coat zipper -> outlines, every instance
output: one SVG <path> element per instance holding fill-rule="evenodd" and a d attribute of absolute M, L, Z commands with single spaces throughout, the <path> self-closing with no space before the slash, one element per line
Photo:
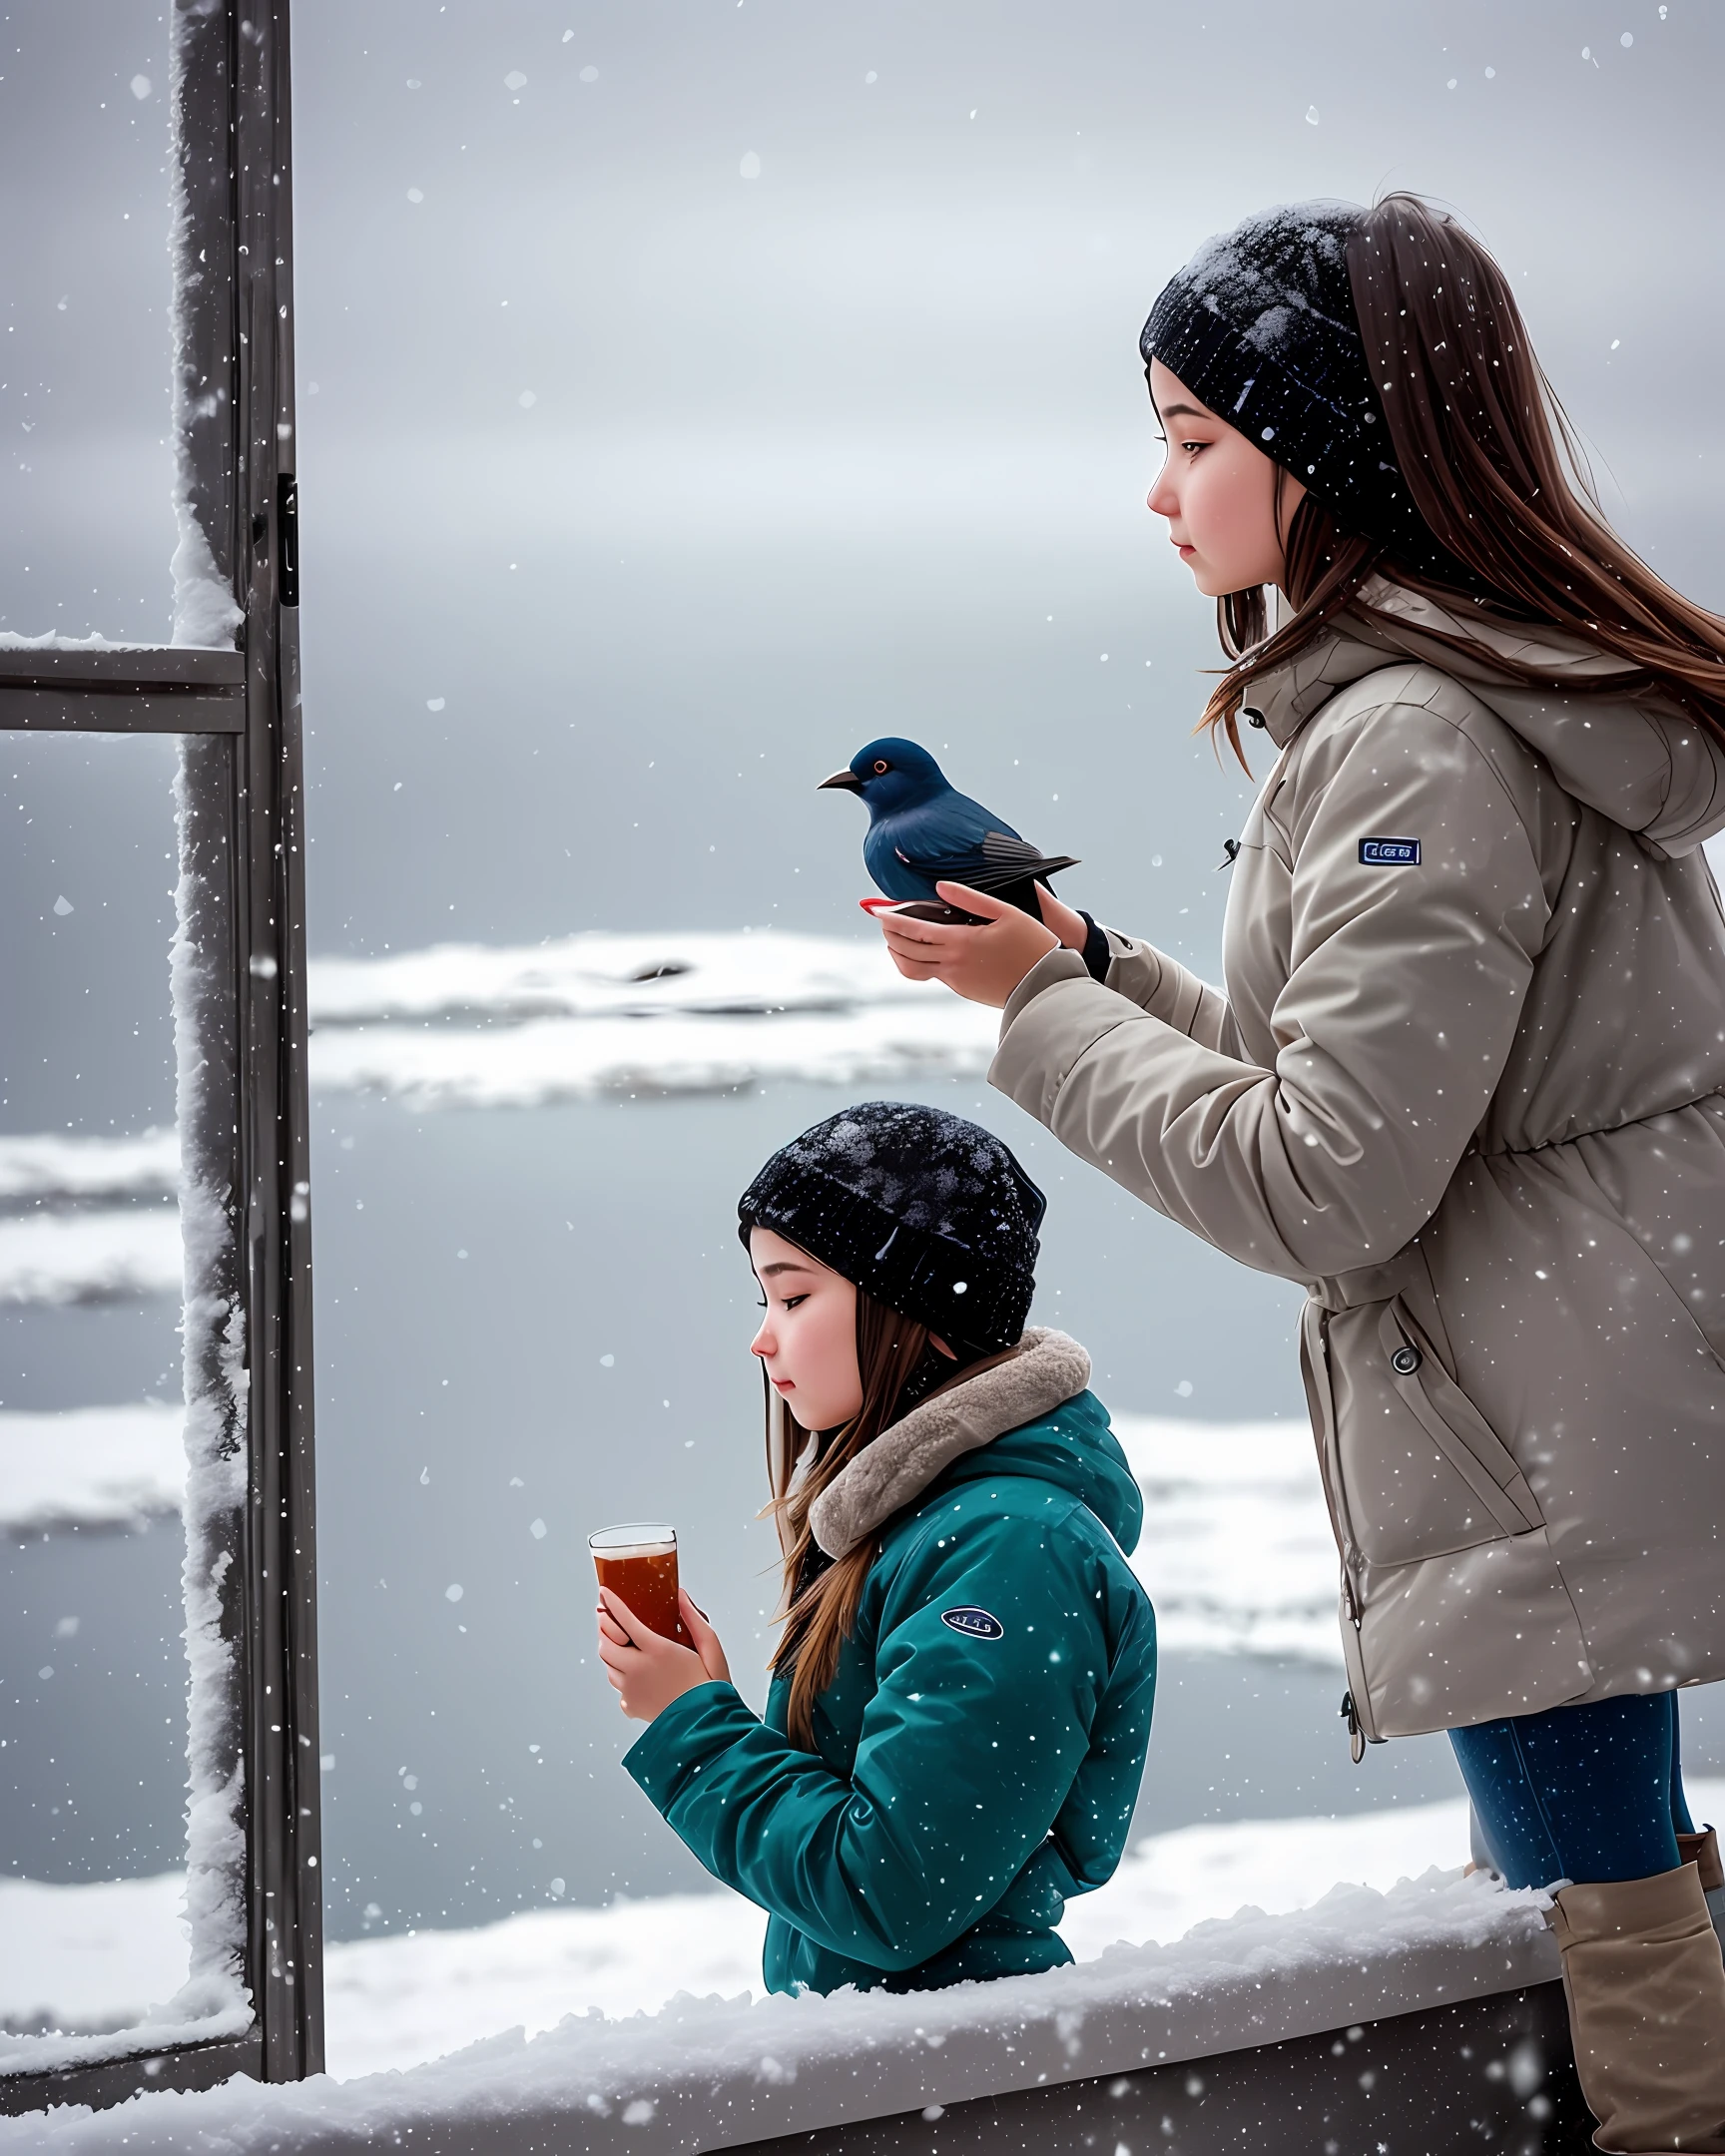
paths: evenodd
<path fill-rule="evenodd" d="M 1367 1740 L 1352 1684 L 1342 1697 L 1340 1713 L 1347 1727 L 1353 1764 L 1360 1765 L 1364 1757 Z M 1348 1621 L 1353 1630 L 1356 1643 L 1356 1656 L 1352 1659 L 1358 1662 L 1363 1672 L 1363 1659 L 1358 1652 L 1360 1617 L 1351 1573 L 1345 1556 L 1343 1568 L 1343 1585 Z"/>
<path fill-rule="evenodd" d="M 1348 1654 L 1348 1640 L 1344 1639 L 1345 1659 L 1349 1664 L 1350 1686 L 1341 1703 L 1340 1713 L 1347 1725 L 1353 1762 L 1360 1765 L 1366 1744 L 1381 1744 L 1389 1741 L 1372 1731 L 1366 1720 L 1370 1705 L 1365 1679 L 1363 1653 L 1359 1644 L 1362 1618 L 1353 1580 L 1345 1562 L 1343 1580 L 1347 1619 L 1353 1635 L 1353 1653 Z"/>
<path fill-rule="evenodd" d="M 1356 1709 L 1352 1689 L 1343 1694 L 1340 1713 L 1346 1722 L 1349 1734 L 1352 1761 L 1357 1767 L 1363 1760 L 1367 1743 Z"/>
<path fill-rule="evenodd" d="M 1345 1659 L 1350 1663 L 1350 1686 L 1343 1696 L 1339 1712 L 1347 1727 L 1353 1764 L 1362 1763 L 1367 1744 L 1388 1741 L 1368 1731 L 1360 1713 L 1360 1701 L 1366 1697 L 1363 1656 L 1359 1645 L 1362 1615 L 1353 1572 L 1355 1543 L 1341 1485 L 1339 1445 L 1333 1469 L 1327 1465 L 1323 1477 L 1338 1539 L 1347 1622 L 1353 1632 L 1353 1653 L 1349 1656 L 1345 1639 Z M 1319 1341 L 1324 1363 L 1323 1380 L 1330 1403 L 1329 1417 L 1333 1423 L 1334 1407 L 1333 1381 L 1330 1366 L 1329 1312 L 1322 1312 L 1319 1319 Z"/>

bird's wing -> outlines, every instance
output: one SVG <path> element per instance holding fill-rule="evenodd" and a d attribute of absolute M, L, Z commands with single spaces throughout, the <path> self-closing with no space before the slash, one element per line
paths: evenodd
<path fill-rule="evenodd" d="M 865 834 L 862 848 L 864 865 L 877 888 L 888 897 L 898 901 L 931 900 L 935 897 L 932 878 L 911 866 L 906 858 L 892 845 L 889 833 L 876 822 Z"/>
<path fill-rule="evenodd" d="M 961 882 L 986 894 L 1027 879 L 1043 879 L 1076 863 L 1075 856 L 1044 856 L 1037 847 L 1015 835 L 991 828 L 984 833 L 979 844 L 934 856 L 908 853 L 898 847 L 898 858 L 914 873 L 933 879 Z"/>

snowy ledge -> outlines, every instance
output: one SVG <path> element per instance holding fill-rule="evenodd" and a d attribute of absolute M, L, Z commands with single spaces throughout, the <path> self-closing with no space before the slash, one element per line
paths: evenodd
<path fill-rule="evenodd" d="M 102 2114 L 74 2108 L 0 2122 L 0 2150 L 159 2152 L 345 2151 L 420 2135 L 444 2156 L 560 2147 L 686 2156 L 846 2122 L 1236 2051 L 1543 1982 L 1557 1975 L 1557 1952 L 1542 1919 L 1547 1897 L 1436 1871 L 1388 1891 L 1341 1886 L 1307 1911 L 1272 1918 L 1253 1910 L 1197 1926 L 1174 1945 L 1114 1946 L 1097 1959 L 1043 1975 L 930 1993 L 748 2001 L 680 1997 L 655 2015 L 571 2017 L 529 2042 L 514 2031 L 405 2072 L 269 2087 L 241 2080 L 202 2093 L 150 2092 Z"/>

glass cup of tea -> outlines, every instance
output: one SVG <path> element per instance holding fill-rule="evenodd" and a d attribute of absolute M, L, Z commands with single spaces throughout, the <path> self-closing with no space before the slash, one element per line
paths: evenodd
<path fill-rule="evenodd" d="M 680 1617 L 677 1539 L 673 1525 L 649 1522 L 614 1525 L 590 1534 L 588 1540 L 600 1586 L 608 1588 L 650 1629 L 685 1646 L 694 1644 Z"/>

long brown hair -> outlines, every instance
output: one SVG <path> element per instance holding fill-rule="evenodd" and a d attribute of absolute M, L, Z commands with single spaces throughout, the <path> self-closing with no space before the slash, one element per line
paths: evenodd
<path fill-rule="evenodd" d="M 1387 546 L 1346 530 L 1308 493 L 1287 526 L 1285 593 L 1295 612 L 1272 634 L 1263 590 L 1228 595 L 1218 603 L 1219 631 L 1232 663 L 1211 697 L 1199 725 L 1223 731 L 1244 766 L 1236 720 L 1253 680 L 1300 652 L 1344 606 L 1371 617 L 1359 588 L 1372 573 L 1442 601 L 1456 614 L 1487 607 L 1494 616 L 1555 627 L 1623 660 L 1630 671 L 1599 680 L 1563 680 L 1492 652 L 1492 663 L 1517 682 L 1577 694 L 1659 693 L 1725 739 L 1725 621 L 1674 591 L 1623 544 L 1598 504 L 1572 429 L 1532 350 L 1508 280 L 1488 252 L 1452 218 L 1410 193 L 1392 193 L 1367 214 L 1348 244 L 1348 265 L 1354 305 L 1397 462 L 1426 524 L 1464 572 L 1469 588 L 1440 584 L 1397 562 Z M 1464 635 L 1434 638 L 1463 652 L 1475 649 Z"/>
<path fill-rule="evenodd" d="M 815 1541 L 809 1517 L 813 1503 L 851 1461 L 892 1423 L 905 1384 L 929 1351 L 929 1328 L 887 1308 L 858 1287 L 855 1337 L 863 1397 L 858 1414 L 836 1430 L 816 1434 L 794 1420 L 767 1382 L 770 1511 L 778 1521 L 784 1558 L 783 1631 L 772 1663 L 774 1674 L 792 1673 L 787 1734 L 802 1748 L 813 1751 L 812 1708 L 836 1673 L 842 1642 L 854 1632 L 863 1584 L 878 1547 L 876 1536 L 866 1536 L 841 1558 L 828 1562 Z M 775 1422 L 782 1415 L 788 1442 L 777 1442 Z"/>

